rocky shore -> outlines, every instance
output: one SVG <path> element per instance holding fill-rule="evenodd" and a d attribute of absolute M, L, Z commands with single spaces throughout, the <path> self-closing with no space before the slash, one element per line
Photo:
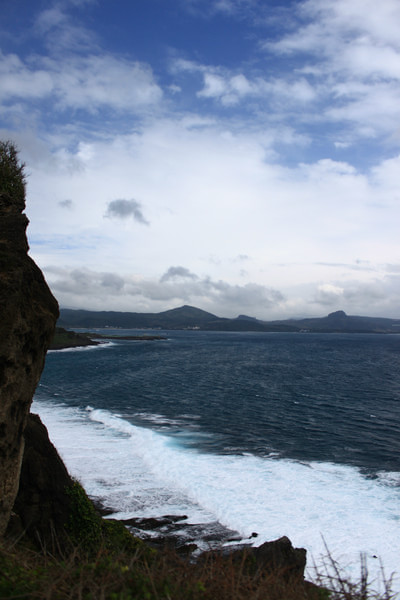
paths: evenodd
<path fill-rule="evenodd" d="M 126 341 L 148 341 L 163 340 L 168 339 L 164 336 L 156 335 L 106 335 L 93 332 L 89 332 L 79 333 L 71 330 L 67 330 L 61 327 L 56 327 L 53 338 L 49 347 L 50 350 L 59 350 L 64 349 L 90 346 L 94 346 L 111 341 L 125 340 Z"/>

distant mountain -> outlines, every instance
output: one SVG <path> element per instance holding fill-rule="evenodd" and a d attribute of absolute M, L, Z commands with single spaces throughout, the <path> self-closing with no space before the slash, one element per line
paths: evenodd
<path fill-rule="evenodd" d="M 205 324 L 218 319 L 215 315 L 194 307 L 185 305 L 181 307 L 159 313 L 146 313 L 103 311 L 95 311 L 64 309 L 60 309 L 60 317 L 59 324 L 64 327 L 93 328 L 97 328 L 112 327 L 130 329 L 134 328 L 171 329 L 199 328 Z"/>
<path fill-rule="evenodd" d="M 254 317 L 249 316 L 242 314 L 235 319 L 238 320 L 256 321 L 258 320 Z"/>
<path fill-rule="evenodd" d="M 351 332 L 396 333 L 400 333 L 400 319 L 395 319 L 359 316 L 348 316 L 345 312 L 340 310 L 329 314 L 328 317 L 293 320 L 278 321 L 274 323 L 282 323 L 295 326 L 303 330 L 322 332 Z"/>
<path fill-rule="evenodd" d="M 158 313 L 146 313 L 61 309 L 58 325 L 69 328 L 103 328 L 107 327 L 129 329 L 193 329 L 223 331 L 309 332 L 390 333 L 400 333 L 400 319 L 395 319 L 355 316 L 349 316 L 342 311 L 334 312 L 323 318 L 294 319 L 271 321 L 262 321 L 246 315 L 240 315 L 234 319 L 220 318 L 213 314 L 191 306 L 186 305 L 181 307 Z"/>

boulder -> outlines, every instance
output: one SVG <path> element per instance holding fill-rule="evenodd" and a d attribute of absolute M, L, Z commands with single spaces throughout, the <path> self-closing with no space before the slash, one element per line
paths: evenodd
<path fill-rule="evenodd" d="M 287 578 L 295 577 L 296 578 L 303 578 L 306 564 L 306 550 L 303 548 L 294 548 L 289 538 L 284 536 L 276 540 L 270 542 L 266 542 L 260 546 L 252 549 L 252 552 L 257 564 L 262 567 L 266 567 L 270 570 L 281 573 Z"/>
<path fill-rule="evenodd" d="M 233 560 L 242 562 L 244 553 L 249 569 L 264 572 L 270 572 L 281 577 L 286 581 L 294 579 L 302 581 L 304 578 L 304 572 L 306 564 L 306 550 L 302 548 L 294 548 L 289 538 L 284 536 L 276 540 L 270 542 L 266 542 L 258 547 L 248 547 L 242 550 L 235 550 L 233 553 Z"/>

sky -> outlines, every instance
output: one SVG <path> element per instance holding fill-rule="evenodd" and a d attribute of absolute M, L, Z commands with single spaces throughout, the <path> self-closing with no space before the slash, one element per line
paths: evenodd
<path fill-rule="evenodd" d="M 400 1 L 394 0 L 89 0 L 0 0 L 0 138 L 14 141 L 26 166 L 29 253 L 41 268 L 61 307 L 155 313 L 188 304 L 227 318 L 244 314 L 267 320 L 325 315 L 340 309 L 349 314 L 400 318 Z"/>

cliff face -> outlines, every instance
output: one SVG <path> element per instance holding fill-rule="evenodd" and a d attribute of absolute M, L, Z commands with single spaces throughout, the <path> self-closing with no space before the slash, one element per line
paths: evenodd
<path fill-rule="evenodd" d="M 67 493 L 73 489 L 74 483 L 56 449 L 49 439 L 47 429 L 42 423 L 38 415 L 29 413 L 24 433 L 25 444 L 21 470 L 19 488 L 13 509 L 13 513 L 7 531 L 7 536 L 12 539 L 18 539 L 25 535 L 29 538 L 40 548 L 50 552 L 54 555 L 65 550 L 68 544 L 67 528 L 71 517 L 71 494 Z"/>
<path fill-rule="evenodd" d="M 27 254 L 28 246 L 26 236 L 27 218 L 23 213 L 25 206 L 24 192 L 19 193 L 17 197 L 4 192 L 0 183 L 0 379 L 0 536 L 4 534 L 18 489 L 20 470 L 24 446 L 23 435 L 33 395 L 43 369 L 46 352 L 52 338 L 58 314 L 58 305 L 51 293 L 40 270 Z"/>

